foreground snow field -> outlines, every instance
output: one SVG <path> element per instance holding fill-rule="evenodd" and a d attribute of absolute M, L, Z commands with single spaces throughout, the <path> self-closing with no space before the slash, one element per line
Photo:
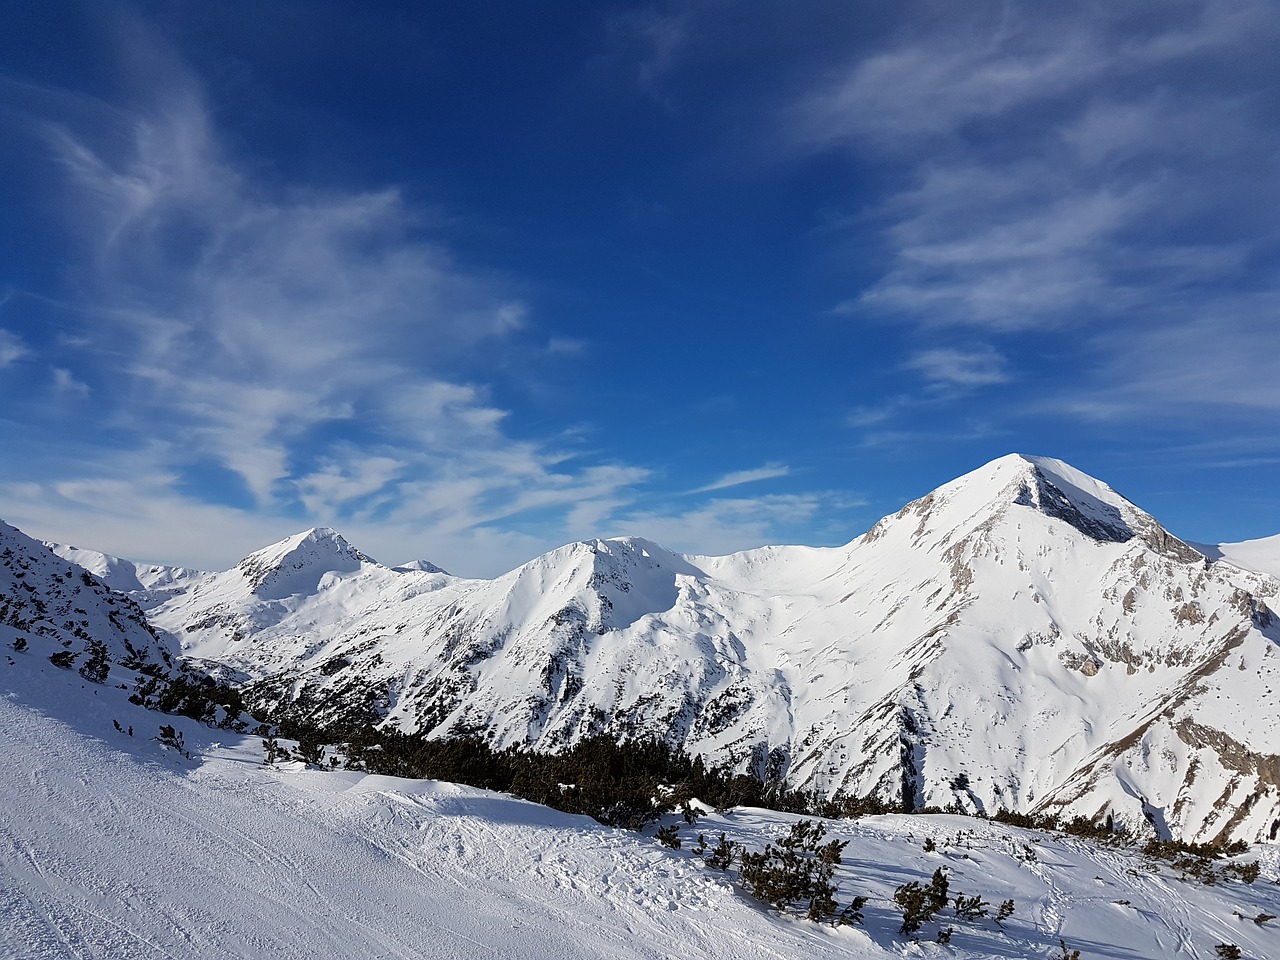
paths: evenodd
<path fill-rule="evenodd" d="M 1277 847 L 1255 847 L 1242 859 L 1262 861 L 1264 875 L 1252 886 L 1233 881 L 1207 888 L 1119 850 L 961 817 L 884 817 L 828 824 L 832 836 L 849 841 L 840 873 L 840 899 L 869 895 L 864 927 L 818 926 L 763 910 L 685 850 L 668 852 L 651 839 L 496 794 L 448 784 L 262 766 L 260 741 L 133 707 L 119 687 L 124 671 L 98 686 L 48 663 L 53 644 L 37 637 L 23 653 L 8 650 L 15 631 L 0 627 L 0 722 L 3 726 L 0 840 L 0 956 L 25 958 L 100 957 L 693 958 L 1060 957 L 1059 936 L 1085 957 L 1213 957 L 1217 943 L 1238 943 L 1245 957 L 1280 957 L 1280 924 L 1252 922 L 1260 913 L 1278 913 Z M 932 942 L 939 925 L 927 924 L 917 944 L 901 938 L 891 891 L 910 879 L 926 880 L 939 864 L 950 868 L 951 890 L 1017 904 L 1003 931 L 990 919 L 958 924 L 950 946 Z M 757 809 L 707 816 L 695 829 L 761 846 L 796 818 Z M 151 740 L 165 722 L 183 732 L 191 761 Z M 923 852 L 923 838 L 935 837 L 936 852 Z"/>

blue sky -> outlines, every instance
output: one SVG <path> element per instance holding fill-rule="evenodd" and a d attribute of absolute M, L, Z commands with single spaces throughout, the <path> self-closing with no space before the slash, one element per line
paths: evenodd
<path fill-rule="evenodd" d="M 11 5 L 0 52 L 0 516 L 35 535 L 150 560 L 223 568 L 250 550 L 309 525 L 328 524 L 386 563 L 424 556 L 461 574 L 492 575 L 570 539 L 636 533 L 681 551 L 719 553 L 771 542 L 841 544 L 928 489 L 1010 451 L 1057 456 L 1107 481 L 1186 539 L 1224 542 L 1280 533 L 1280 25 L 1273 0 L 1051 4 L 1004 2 L 341 3 L 49 3 Z"/>

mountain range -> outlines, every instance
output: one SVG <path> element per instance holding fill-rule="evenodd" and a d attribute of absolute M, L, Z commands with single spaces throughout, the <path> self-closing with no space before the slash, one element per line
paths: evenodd
<path fill-rule="evenodd" d="M 312 529 L 255 552 L 227 571 L 213 573 L 132 563 L 88 550 L 40 543 L 0 526 L 6 579 L 0 580 L 0 623 L 31 622 L 80 651 L 86 635 L 100 636 L 113 659 L 186 657 L 238 685 L 258 713 L 328 724 L 375 722 L 438 737 L 458 732 L 555 751 L 593 734 L 664 738 L 714 762 L 825 795 L 871 796 L 906 809 L 1010 810 L 1104 819 L 1157 836 L 1195 842 L 1276 839 L 1280 820 L 1280 622 L 1271 609 L 1280 593 L 1280 538 L 1214 546 L 1186 544 L 1111 488 L 1058 460 L 1010 454 L 946 484 L 839 547 L 770 546 L 722 557 L 677 555 L 641 538 L 590 540 L 564 546 L 490 581 L 457 578 L 426 560 L 393 567 L 378 564 L 327 527 Z"/>

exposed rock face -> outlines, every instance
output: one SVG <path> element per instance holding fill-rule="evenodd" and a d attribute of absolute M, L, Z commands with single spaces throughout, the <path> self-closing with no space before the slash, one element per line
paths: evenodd
<path fill-rule="evenodd" d="M 130 597 L 111 588 L 83 568 L 53 553 L 46 545 L 32 539 L 7 524 L 0 522 L 0 624 L 13 630 L 15 639 L 41 637 L 55 641 L 67 655 L 65 664 L 82 668 L 96 656 L 108 667 L 112 662 L 136 668 L 148 664 L 166 665 L 177 652 L 177 644 L 158 635 L 138 605 Z"/>
<path fill-rule="evenodd" d="M 190 655 L 214 661 L 246 678 L 248 695 L 275 712 L 329 720 L 375 720 L 439 735 L 463 731 L 553 750 L 595 733 L 664 737 L 708 758 L 826 793 L 873 795 L 907 805 L 1111 814 L 1126 825 L 1191 840 L 1265 837 L 1280 816 L 1273 762 L 1280 717 L 1258 706 L 1280 700 L 1280 628 L 1270 611 L 1280 586 L 1272 577 L 1206 558 L 1110 488 L 1058 461 L 1014 455 L 995 461 L 884 518 L 858 540 L 840 548 L 770 547 L 725 557 L 677 556 L 644 539 L 598 540 L 567 545 L 492 581 L 459 580 L 428 564 L 382 568 L 330 531 L 312 531 L 258 552 L 229 572 L 185 581 L 166 596 L 151 594 L 153 622 L 181 640 Z"/>

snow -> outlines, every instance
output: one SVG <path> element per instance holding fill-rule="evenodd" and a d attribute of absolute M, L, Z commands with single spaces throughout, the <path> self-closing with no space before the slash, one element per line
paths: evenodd
<path fill-rule="evenodd" d="M 704 868 L 688 848 L 695 830 L 760 846 L 784 832 L 795 817 L 747 808 L 707 815 L 695 828 L 680 825 L 686 848 L 668 852 L 646 835 L 626 833 L 498 794 L 435 782 L 262 766 L 260 741 L 134 707 L 119 687 L 94 685 L 47 662 L 55 641 L 32 634 L 29 649 L 0 660 L 0 756 L 6 771 L 0 788 L 0 956 L 11 958 L 282 958 L 347 957 L 569 960 L 573 958 L 715 958 L 719 960 L 915 957 L 985 958 L 1057 956 L 1059 936 L 1088 958 L 1207 957 L 1219 942 L 1237 943 L 1248 957 L 1280 956 L 1280 925 L 1250 919 L 1276 910 L 1277 848 L 1262 848 L 1263 878 L 1251 887 L 1232 880 L 1207 888 L 1121 850 L 960 817 L 880 817 L 827 823 L 832 837 L 849 841 L 838 876 L 840 901 L 867 895 L 864 926 L 836 929 L 768 912 L 744 896 L 726 876 Z M 891 892 L 906 880 L 926 880 L 937 866 L 948 867 L 952 892 L 1016 902 L 1002 932 L 992 920 L 956 924 L 951 946 L 901 938 Z M 163 722 L 182 731 L 192 761 L 151 739 Z M 9 644 L 18 631 L 0 626 L 0 643 Z M 935 839 L 936 852 L 922 850 L 925 837 Z"/>
<path fill-rule="evenodd" d="M 1280 580 L 1280 534 L 1272 537 L 1233 543 L 1224 543 L 1216 545 L 1216 555 L 1234 565 L 1243 569 L 1265 574 Z"/>

